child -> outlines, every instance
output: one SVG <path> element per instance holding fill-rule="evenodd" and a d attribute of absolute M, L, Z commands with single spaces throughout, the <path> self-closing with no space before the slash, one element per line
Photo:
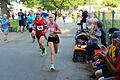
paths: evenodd
<path fill-rule="evenodd" d="M 9 30 L 8 27 L 9 19 L 8 21 L 7 16 L 8 15 L 4 14 L 2 20 L 1 21 L 2 25 L 2 29 L 5 36 L 4 37 L 4 41 L 7 41 L 8 31 Z"/>

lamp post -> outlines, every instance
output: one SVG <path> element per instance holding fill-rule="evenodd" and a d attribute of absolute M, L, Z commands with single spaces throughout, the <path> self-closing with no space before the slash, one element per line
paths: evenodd
<path fill-rule="evenodd" d="M 89 13 L 91 13 L 91 0 L 89 0 Z"/>

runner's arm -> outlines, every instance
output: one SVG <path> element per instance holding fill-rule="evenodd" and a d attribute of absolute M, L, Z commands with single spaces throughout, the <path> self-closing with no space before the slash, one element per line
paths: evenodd
<path fill-rule="evenodd" d="M 48 25 L 46 20 L 44 20 L 44 24 L 46 28 L 44 31 L 44 34 L 48 32 Z"/>
<path fill-rule="evenodd" d="M 34 25 L 35 25 L 35 21 L 33 21 L 32 25 L 32 29 L 35 30 Z"/>
<path fill-rule="evenodd" d="M 62 34 L 62 32 L 59 25 L 57 23 L 56 25 L 57 31 L 53 32 L 56 34 Z"/>

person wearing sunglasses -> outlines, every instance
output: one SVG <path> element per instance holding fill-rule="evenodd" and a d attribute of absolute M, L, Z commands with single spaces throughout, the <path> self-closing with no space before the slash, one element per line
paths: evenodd
<path fill-rule="evenodd" d="M 32 32 L 34 33 L 34 31 L 35 31 L 38 42 L 39 46 L 42 51 L 41 56 L 47 55 L 46 54 L 46 50 L 43 44 L 44 43 L 44 39 L 47 39 L 45 32 L 47 25 L 47 23 L 43 17 L 42 18 L 38 12 L 36 15 L 35 21 L 34 19 L 33 24 L 32 28 L 33 28 Z M 35 29 L 34 27 L 35 24 Z"/>

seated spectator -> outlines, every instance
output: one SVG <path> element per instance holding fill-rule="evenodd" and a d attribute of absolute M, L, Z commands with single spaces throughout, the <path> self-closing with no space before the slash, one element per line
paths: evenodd
<path fill-rule="evenodd" d="M 111 36 L 111 40 L 112 42 L 109 47 L 109 55 L 113 58 L 111 59 L 115 59 L 116 58 L 115 53 L 116 48 L 115 44 L 116 44 L 114 40 L 115 39 L 120 35 L 120 31 L 115 31 Z"/>
<path fill-rule="evenodd" d="M 108 51 L 109 50 L 105 47 L 103 46 L 102 45 L 101 50 L 103 50 L 103 55 L 102 53 L 99 55 L 105 62 L 108 68 L 115 76 L 113 77 L 105 78 L 102 80 L 120 80 L 120 36 L 119 36 L 115 39 L 114 39 L 116 43 L 115 42 L 116 50 L 116 60 L 114 61 L 111 57 L 107 55 Z"/>
<path fill-rule="evenodd" d="M 110 28 L 108 31 L 110 39 L 111 40 L 112 35 L 115 31 L 119 31 L 119 29 L 117 28 L 112 27 L 114 28 Z"/>
<path fill-rule="evenodd" d="M 113 76 L 113 74 L 112 73 L 110 73 L 110 71 L 104 61 L 101 61 L 99 60 L 99 57 L 98 60 L 96 60 L 97 61 L 96 64 L 97 64 L 97 68 L 96 68 L 96 71 L 94 75 L 96 75 L 97 78 L 103 77 L 102 78 L 106 78 L 107 77 Z M 116 57 L 115 55 L 115 50 L 116 50 L 115 42 L 114 39 L 116 39 L 120 35 L 120 31 L 116 31 L 112 34 L 112 36 L 111 36 L 112 38 L 111 39 L 112 39 L 112 42 L 111 45 L 109 46 L 109 54 L 108 55 L 111 56 L 114 61 Z M 100 61 L 98 62 L 98 60 Z"/>

